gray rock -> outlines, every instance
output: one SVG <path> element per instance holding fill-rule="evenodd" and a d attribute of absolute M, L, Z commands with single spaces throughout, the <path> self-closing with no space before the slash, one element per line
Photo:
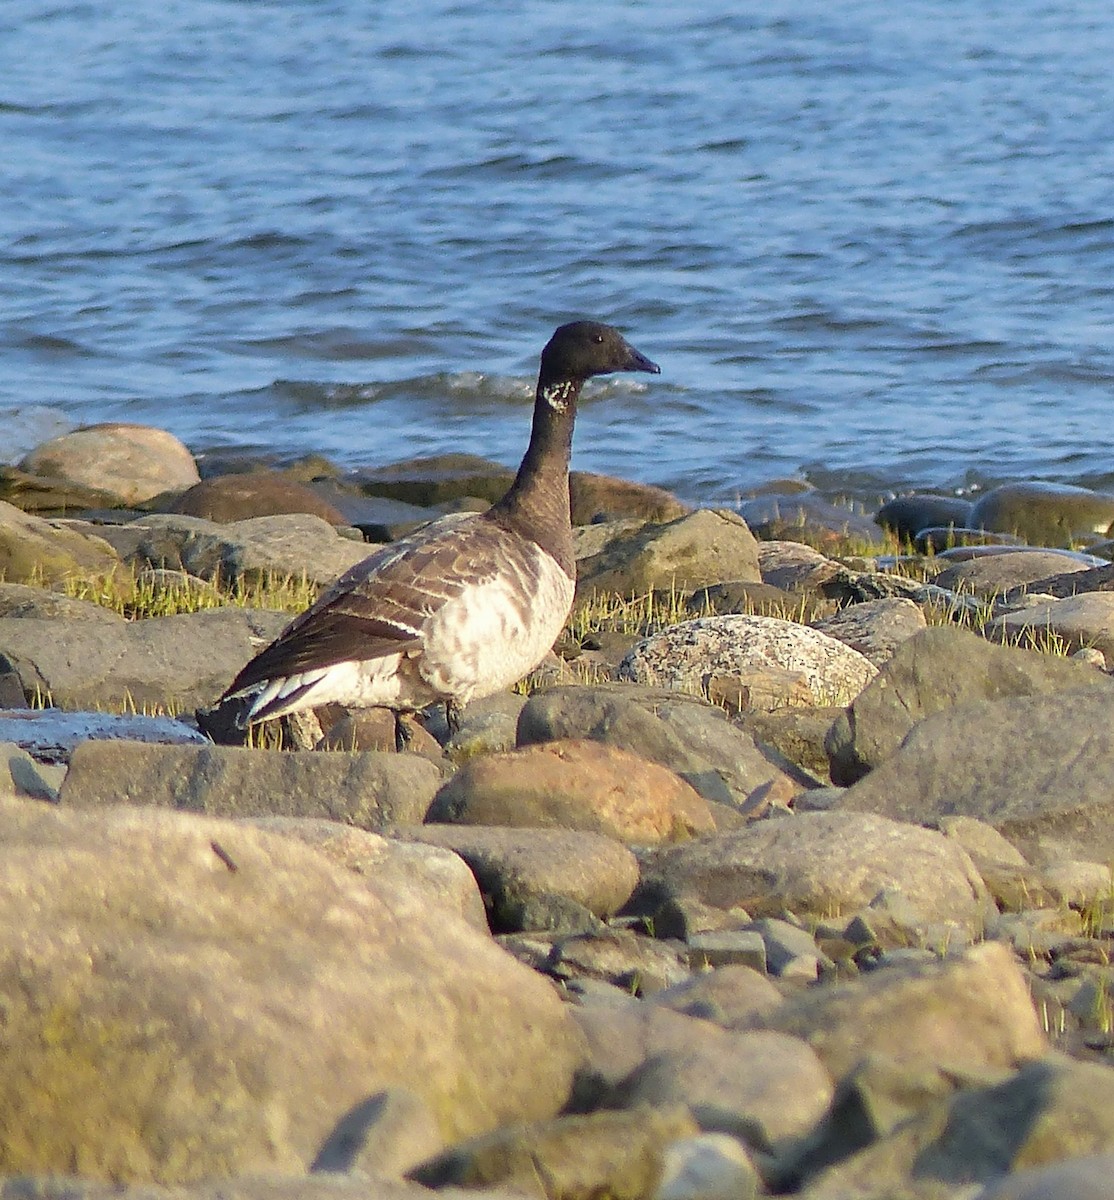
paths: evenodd
<path fill-rule="evenodd" d="M 105 624 L 123 624 L 126 620 L 122 615 L 100 604 L 71 597 L 61 593 L 30 585 L 14 583 L 0 583 L 0 618 L 30 618 L 75 621 L 83 620 Z"/>
<path fill-rule="evenodd" d="M 1006 613 L 987 623 L 985 634 L 991 639 L 1069 655 L 1084 649 L 1099 651 L 1106 669 L 1114 664 L 1114 593 L 1097 591 L 1081 595 L 1028 606 L 1018 611 Z"/>
<path fill-rule="evenodd" d="M 410 1172 L 410 1178 L 438 1190 L 450 1183 L 470 1188 L 500 1185 L 537 1199 L 608 1196 L 609 1200 L 643 1200 L 652 1193 L 663 1173 L 663 1156 L 669 1144 L 699 1132 L 691 1116 L 681 1105 L 623 1112 L 598 1112 L 583 1116 L 567 1116 L 535 1125 L 519 1125 L 455 1146 L 442 1155 Z"/>
<path fill-rule="evenodd" d="M 548 896 L 563 896 L 600 917 L 610 917 L 628 900 L 638 881 L 639 869 L 635 856 L 617 841 L 596 833 L 568 830 L 432 825 L 396 829 L 393 836 L 450 849 L 469 865 L 489 906 L 497 929 L 508 930 L 524 928 L 516 915 L 528 900 Z"/>
<path fill-rule="evenodd" d="M 712 1021 L 720 1025 L 741 1027 L 755 1014 L 767 1012 L 779 1005 L 782 999 L 781 993 L 762 973 L 745 965 L 729 964 L 701 972 L 648 998 L 648 1003 L 668 1008 L 680 1013 Z"/>
<path fill-rule="evenodd" d="M 837 639 L 861 654 L 878 668 L 892 658 L 898 646 L 926 627 L 923 609 L 906 597 L 891 597 L 849 605 L 832 616 L 812 621 L 811 626 L 830 637 Z"/>
<path fill-rule="evenodd" d="M 545 964 L 546 972 L 563 981 L 588 978 L 605 981 L 637 995 L 648 995 L 686 979 L 689 974 L 687 963 L 678 949 L 663 942 L 635 934 L 628 930 L 616 928 L 562 938 L 554 944 Z"/>
<path fill-rule="evenodd" d="M 756 1196 L 759 1182 L 757 1171 L 738 1139 L 722 1134 L 705 1134 L 675 1141 L 666 1148 L 661 1179 L 651 1200 L 752 1200 Z"/>
<path fill-rule="evenodd" d="M 829 762 L 826 747 L 827 736 L 834 722 L 843 715 L 844 710 L 842 706 L 787 707 L 773 712 L 749 710 L 739 715 L 739 724 L 759 742 L 771 747 L 788 761 L 825 784 L 829 778 Z"/>
<path fill-rule="evenodd" d="M 462 762 L 479 755 L 509 751 L 516 746 L 518 718 L 526 701 L 525 696 L 512 692 L 501 692 L 472 702 L 463 711 L 457 731 L 447 737 L 445 751 L 454 762 Z"/>
<path fill-rule="evenodd" d="M 174 745 L 188 744 L 208 745 L 208 740 L 188 725 L 174 718 L 91 712 L 66 712 L 59 709 L 0 710 L 0 739 L 17 744 L 40 762 L 66 763 L 75 747 L 88 740 L 122 740 Z"/>
<path fill-rule="evenodd" d="M 882 544 L 883 536 L 873 520 L 861 512 L 843 505 L 833 504 L 812 491 L 787 494 L 766 494 L 742 501 L 738 507 L 741 515 L 762 540 L 795 539 L 802 542 L 820 541 L 834 544 L 849 538 L 872 545 Z"/>
<path fill-rule="evenodd" d="M 809 784 L 806 778 L 788 774 L 793 769 L 773 752 L 760 747 L 748 733 L 730 723 L 722 709 L 683 694 L 627 685 L 561 686 L 534 693 L 523 708 L 518 725 L 518 743 L 524 745 L 566 738 L 589 738 L 626 750 L 672 769 L 708 800 L 728 804 L 741 804 L 759 787 L 776 780 L 792 791 Z"/>
<path fill-rule="evenodd" d="M 930 527 L 964 526 L 968 525 L 972 502 L 958 497 L 919 493 L 894 498 L 881 506 L 875 516 L 875 522 L 904 542 L 912 541 L 920 531 Z"/>
<path fill-rule="evenodd" d="M 766 943 L 758 931 L 729 928 L 720 928 L 689 933 L 685 938 L 690 964 L 696 969 L 719 968 L 725 965 L 740 965 L 762 972 L 767 970 Z"/>
<path fill-rule="evenodd" d="M 441 774 L 431 762 L 417 755 L 375 752 L 355 753 L 280 752 L 221 746 L 168 746 L 119 741 L 87 741 L 75 748 L 59 798 L 63 805 L 78 808 L 101 808 L 123 804 L 154 806 L 214 816 L 236 817 L 255 816 L 324 817 L 374 831 L 395 825 L 420 823 L 439 784 Z"/>
<path fill-rule="evenodd" d="M 1104 863 L 1114 858 L 1114 801 L 1106 782 L 1114 768 L 1114 731 L 1109 720 L 1110 698 L 1104 687 L 1006 699 L 942 711 L 921 722 L 891 758 L 845 793 L 842 804 L 844 810 L 881 813 L 896 819 L 929 823 L 949 815 L 968 815 L 989 823 L 1035 863 L 1066 857 Z"/>
<path fill-rule="evenodd" d="M 116 624 L 58 621 L 35 618 L 0 618 L 0 670 L 16 672 L 26 695 L 70 709 L 97 709 L 190 711 L 217 698 L 262 641 L 270 641 L 285 625 L 289 617 L 277 613 L 231 607 Z"/>
<path fill-rule="evenodd" d="M 989 898 L 965 851 L 938 832 L 863 814 L 828 812 L 752 823 L 744 829 L 709 840 L 654 851 L 643 864 L 643 879 L 635 904 L 638 911 L 654 912 L 668 896 L 692 896 L 721 910 L 741 906 L 756 915 L 777 916 L 786 910 L 822 917 L 832 912 L 851 911 L 869 904 L 883 890 L 898 890 L 915 910 L 926 933 L 936 927 L 975 933 L 981 930 Z"/>
<path fill-rule="evenodd" d="M 1107 535 L 1114 518 L 1114 496 L 1064 484 L 1036 481 L 1003 484 L 982 496 L 971 511 L 970 524 L 975 527 L 1019 535 L 1031 544 L 1049 546 L 1071 546 L 1083 538 Z"/>
<path fill-rule="evenodd" d="M 1114 1153 L 1108 1152 L 1067 1158 L 1047 1166 L 1019 1171 L 998 1182 L 990 1183 L 974 1200 L 1109 1200 L 1111 1193 L 1111 1180 L 1114 1176 Z"/>
<path fill-rule="evenodd" d="M 55 767 L 45 765 L 35 760 L 23 749 L 14 743 L 0 740 L 0 796 L 49 801 L 56 801 L 64 773 Z M 0 717 L 0 727 L 4 723 Z"/>
<path fill-rule="evenodd" d="M 96 577 L 109 575 L 119 567 L 119 557 L 110 545 L 100 537 L 77 532 L 61 524 L 25 512 L 0 500 L 0 575 L 6 582 L 45 585 L 57 584 L 73 576 Z"/>
<path fill-rule="evenodd" d="M 832 1096 L 832 1082 L 814 1051 L 800 1039 L 766 1031 L 732 1033 L 705 1022 L 687 1047 L 664 1050 L 650 1057 L 614 1090 L 610 1103 L 625 1106 L 685 1103 L 705 1132 L 722 1132 L 741 1138 L 756 1149 L 769 1152 L 785 1141 L 806 1133 L 824 1115 Z"/>
<path fill-rule="evenodd" d="M 846 715 L 833 724 L 827 743 L 834 783 L 851 784 L 892 755 L 915 724 L 933 713 L 984 700 L 1093 687 L 1107 694 L 1114 688 L 1113 680 L 1088 665 L 1026 650 L 996 646 L 973 633 L 949 626 L 931 627 L 904 642 L 876 678 L 853 702 Z"/>
<path fill-rule="evenodd" d="M 966 591 L 985 597 L 998 597 L 1054 575 L 1065 575 L 1085 572 L 1089 569 L 1087 561 L 1053 550 L 1022 548 L 1010 549 L 994 547 L 997 552 L 978 554 L 946 566 L 933 578 L 936 585 L 950 589 Z"/>
<path fill-rule="evenodd" d="M 693 620 L 672 626 L 636 645 L 619 666 L 619 679 L 696 694 L 706 694 L 709 679 L 731 676 L 745 684 L 749 673 L 775 669 L 802 676 L 813 704 L 829 705 L 849 703 L 877 673 L 871 662 L 843 643 L 806 626 L 777 618 L 737 614 Z"/>
<path fill-rule="evenodd" d="M 835 1080 L 843 1079 L 867 1054 L 877 1054 L 902 1065 L 953 1071 L 959 1079 L 985 1068 L 1011 1068 L 1046 1054 L 1047 1044 L 1025 978 L 1009 949 L 999 943 L 983 943 L 957 955 L 921 965 L 897 966 L 877 970 L 852 981 L 804 990 L 770 1011 L 750 1017 L 747 1026 L 775 1030 L 807 1040 Z"/>
<path fill-rule="evenodd" d="M 297 513 L 259 517 L 223 524 L 187 516 L 152 514 L 128 527 L 129 534 L 141 533 L 134 556 L 142 565 L 182 569 L 198 577 L 228 585 L 244 580 L 261 581 L 275 576 L 301 578 L 325 585 L 372 553 L 375 547 L 339 535 L 334 527 L 319 516 Z"/>
<path fill-rule="evenodd" d="M 648 524 L 605 545 L 597 553 L 577 559 L 578 594 L 588 595 L 594 592 L 612 592 L 627 596 L 644 594 L 657 589 L 674 589 L 683 592 L 725 580 L 759 580 L 756 541 L 743 520 L 734 514 L 716 510 L 700 510 L 664 524 Z"/>
<path fill-rule="evenodd" d="M 109 492 L 122 504 L 128 505 L 149 499 L 163 492 L 184 490 L 197 483 L 200 477 L 193 457 L 185 446 L 170 433 L 157 428 L 125 423 L 106 423 L 74 430 L 43 443 L 26 455 L 19 465 L 21 469 L 31 474 L 60 478 Z"/>
<path fill-rule="evenodd" d="M 430 1107 L 447 1141 L 480 1133 L 509 1121 L 546 1118 L 563 1106 L 584 1047 L 576 1026 L 550 986 L 461 921 L 371 877 L 360 879 L 294 840 L 228 822 L 130 807 L 92 814 L 10 800 L 0 803 L 0 986 L 6 998 L 7 1067 L 0 1078 L 0 1107 L 9 1173 L 80 1171 L 90 1177 L 173 1183 L 262 1172 L 303 1174 L 347 1113 L 378 1091 L 399 1086 L 411 1089 Z"/>

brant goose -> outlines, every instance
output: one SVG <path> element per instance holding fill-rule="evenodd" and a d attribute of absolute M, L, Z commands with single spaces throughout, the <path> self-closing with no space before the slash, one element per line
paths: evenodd
<path fill-rule="evenodd" d="M 620 371 L 661 372 L 659 367 L 629 345 L 616 329 L 594 321 L 578 321 L 560 326 L 542 351 L 529 445 L 510 490 L 486 512 L 471 519 L 445 518 L 385 547 L 347 571 L 322 596 L 240 671 L 217 705 L 234 704 L 233 720 L 238 728 L 332 702 L 354 707 L 385 707 L 394 710 L 399 748 L 409 739 L 400 714 L 444 701 L 450 728 L 457 728 L 461 706 L 511 685 L 542 661 L 565 623 L 574 594 L 575 568 L 569 502 L 568 470 L 576 406 L 583 383 L 591 376 Z"/>

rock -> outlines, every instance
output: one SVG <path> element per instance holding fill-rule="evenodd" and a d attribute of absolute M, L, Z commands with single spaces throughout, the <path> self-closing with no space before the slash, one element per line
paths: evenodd
<path fill-rule="evenodd" d="M 610 1102 L 621 1106 L 685 1104 L 705 1132 L 723 1132 L 744 1140 L 758 1150 L 769 1152 L 785 1141 L 806 1133 L 824 1114 L 832 1097 L 832 1082 L 813 1050 L 799 1039 L 772 1032 L 732 1033 L 706 1023 L 687 1049 L 665 1050 L 649 1058 L 615 1089 Z"/>
<path fill-rule="evenodd" d="M 1031 544 L 1050 546 L 1070 546 L 1088 536 L 1106 536 L 1114 519 L 1114 496 L 1064 484 L 1036 481 L 1003 484 L 989 491 L 976 502 L 970 514 L 970 523 L 973 527 L 1016 534 Z"/>
<path fill-rule="evenodd" d="M 587 740 L 561 740 L 471 759 L 440 789 L 428 813 L 431 822 L 564 828 L 597 832 L 629 844 L 657 844 L 714 832 L 715 825 L 706 801 L 674 772 L 622 749 Z"/>
<path fill-rule="evenodd" d="M 1067 1158 L 1047 1166 L 1017 1172 L 989 1185 L 975 1196 L 975 1200 L 1078 1200 L 1109 1200 L 1111 1189 L 1110 1181 L 1114 1173 L 1114 1153 L 1107 1152 Z"/>
<path fill-rule="evenodd" d="M 906 597 L 891 597 L 849 605 L 832 616 L 811 621 L 811 627 L 828 636 L 836 639 L 861 654 L 876 667 L 880 667 L 892 657 L 900 644 L 927 627 L 923 609 Z"/>
<path fill-rule="evenodd" d="M 31 474 L 63 479 L 111 493 L 121 505 L 129 505 L 147 500 L 163 492 L 185 490 L 200 480 L 193 456 L 179 440 L 166 431 L 141 425 L 122 423 L 105 423 L 82 428 L 59 436 L 37 446 L 19 464 L 21 469 Z"/>
<path fill-rule="evenodd" d="M 55 769 L 37 762 L 24 749 L 12 742 L 0 741 L 0 797 L 56 801 L 62 777 Z"/>
<path fill-rule="evenodd" d="M 11 504 L 23 511 L 45 517 L 60 517 L 70 513 L 91 510 L 116 512 L 119 498 L 112 492 L 54 477 L 32 474 L 11 466 L 0 466 L 0 500 Z"/>
<path fill-rule="evenodd" d="M 651 1200 L 755 1200 L 759 1182 L 757 1172 L 739 1141 L 727 1135 L 712 1133 L 673 1141 L 666 1149 L 661 1179 Z"/>
<path fill-rule="evenodd" d="M 75 598 L 39 587 L 16 583 L 0 583 L 0 618 L 33 618 L 55 620 L 98 622 L 102 624 L 123 624 L 126 620 L 121 614 L 94 602 Z"/>
<path fill-rule="evenodd" d="M 150 717 L 137 714 L 113 714 L 93 712 L 66 712 L 59 709 L 0 710 L 0 739 L 17 744 L 41 762 L 66 763 L 75 747 L 88 740 L 123 740 L 175 745 L 186 744 L 208 745 L 208 740 L 184 722 L 168 717 Z"/>
<path fill-rule="evenodd" d="M 787 760 L 821 781 L 828 781 L 829 767 L 826 739 L 831 726 L 844 712 L 843 707 L 829 706 L 783 708 L 773 713 L 752 709 L 740 714 L 740 723 L 757 741 L 772 747 Z"/>
<path fill-rule="evenodd" d="M 801 542 L 820 542 L 838 549 L 850 539 L 871 546 L 881 545 L 884 539 L 873 520 L 862 513 L 844 505 L 833 504 L 812 492 L 783 495 L 771 494 L 744 500 L 739 504 L 739 514 L 762 540 L 795 540 Z"/>
<path fill-rule="evenodd" d="M 755 613 L 760 615 L 785 617 L 801 607 L 799 598 L 782 589 L 766 583 L 750 581 L 727 581 L 697 588 L 686 600 L 686 609 L 692 617 L 703 617 L 736 613 Z"/>
<path fill-rule="evenodd" d="M 513 692 L 502 692 L 470 702 L 461 715 L 458 729 L 449 736 L 445 743 L 445 751 L 454 762 L 461 763 L 480 755 L 511 751 L 516 745 L 518 720 L 526 700 L 526 696 Z"/>
<path fill-rule="evenodd" d="M 60 583 L 68 577 L 79 575 L 91 579 L 109 575 L 119 567 L 119 559 L 111 546 L 100 538 L 77 533 L 54 522 L 24 512 L 10 504 L 0 501 L 0 576 L 8 584 L 27 583 L 50 585 Z"/>
<path fill-rule="evenodd" d="M 713 1022 L 727 1028 L 732 1027 L 741 1028 L 756 1014 L 767 1012 L 781 1004 L 782 997 L 777 988 L 759 971 L 740 964 L 730 964 L 699 973 L 648 998 L 648 1003 Z"/>
<path fill-rule="evenodd" d="M 643 880 L 634 902 L 637 912 L 653 913 L 670 897 L 690 896 L 723 911 L 738 906 L 755 915 L 780 916 L 785 910 L 819 918 L 833 912 L 852 911 L 870 904 L 883 890 L 898 891 L 915 910 L 925 931 L 936 926 L 973 934 L 981 932 L 988 896 L 965 851 L 938 832 L 894 821 L 837 811 L 755 822 L 738 831 L 709 840 L 655 851 L 643 864 Z"/>
<path fill-rule="evenodd" d="M 315 480 L 309 490 L 319 499 L 342 516 L 341 523 L 359 529 L 366 542 L 383 543 L 399 539 L 445 514 L 446 507 L 427 508 L 384 497 L 351 492 L 346 486 L 329 481 Z M 487 502 L 476 502 L 485 508 Z"/>
<path fill-rule="evenodd" d="M 578 526 L 624 518 L 637 518 L 641 520 L 660 523 L 673 521 L 688 514 L 692 509 L 665 490 L 657 487 L 584 471 L 571 471 L 570 476 L 571 519 L 574 526 Z"/>
<path fill-rule="evenodd" d="M 881 506 L 874 518 L 877 524 L 904 542 L 910 542 L 923 530 L 930 527 L 964 527 L 968 525 L 972 502 L 958 497 L 917 493 L 896 497 Z"/>
<path fill-rule="evenodd" d="M 523 708 L 517 729 L 520 746 L 569 738 L 587 738 L 623 749 L 675 771 L 708 801 L 740 805 L 759 787 L 772 781 L 784 781 L 787 787 L 807 786 L 806 780 L 789 776 L 772 752 L 764 752 L 749 734 L 729 723 L 722 709 L 681 694 L 627 685 L 561 686 L 533 693 Z"/>
<path fill-rule="evenodd" d="M 747 1026 L 779 1031 L 808 1041 L 835 1080 L 843 1079 L 867 1054 L 878 1054 L 907 1067 L 942 1069 L 963 1078 L 982 1068 L 1011 1068 L 1047 1053 L 1047 1044 L 1023 974 L 1009 950 L 1003 944 L 987 942 L 950 957 L 922 965 L 896 966 L 872 972 L 855 980 L 801 991 L 773 1010 L 753 1016 Z"/>
<path fill-rule="evenodd" d="M 759 542 L 758 549 L 758 560 L 763 582 L 789 592 L 818 592 L 840 572 L 840 565 L 817 550 L 798 542 L 779 540 Z"/>
<path fill-rule="evenodd" d="M 633 853 L 614 840 L 597 833 L 559 829 L 526 829 L 479 826 L 425 825 L 394 830 L 393 836 L 451 850 L 468 864 L 490 909 L 493 926 L 500 931 L 523 929 L 521 915 L 529 901 L 552 896 L 564 897 L 600 917 L 611 917 L 629 898 L 638 882 L 639 868 Z"/>
<path fill-rule="evenodd" d="M 1022 588 L 1052 575 L 1065 575 L 1088 571 L 1088 564 L 1063 552 L 1022 548 L 1016 549 L 1003 549 L 999 552 L 979 555 L 945 565 L 933 581 L 939 586 L 954 590 L 961 590 L 989 598 L 999 597 L 1014 589 Z"/>
<path fill-rule="evenodd" d="M 680 982 L 690 974 L 679 949 L 621 928 L 606 929 L 559 938 L 554 944 L 544 963 L 546 973 L 565 983 L 587 979 L 606 981 L 633 995 L 645 996 Z"/>
<path fill-rule="evenodd" d="M 1044 1060 L 1026 1064 L 1009 1078 L 961 1091 L 947 1101 L 935 1105 L 894 1130 L 891 1135 L 829 1171 L 803 1193 L 811 1200 L 833 1200 L 845 1196 L 907 1194 L 908 1185 L 935 1186 L 938 1191 L 915 1193 L 926 1195 L 970 1195 L 972 1183 L 999 1183 L 1006 1172 L 1106 1150 L 1111 1143 L 1111 1104 L 1114 1099 L 1114 1075 L 1107 1066 L 1051 1056 Z M 1076 1200 L 1076 1192 L 1056 1192 L 1057 1198 Z"/>
<path fill-rule="evenodd" d="M 64 708 L 98 708 L 191 710 L 218 697 L 262 641 L 270 641 L 285 625 L 289 617 L 283 614 L 231 607 L 123 623 L 63 622 L 34 618 L 0 618 L 0 671 L 15 671 L 28 698 L 38 696 Z"/>
<path fill-rule="evenodd" d="M 854 700 L 846 715 L 833 724 L 827 743 L 833 781 L 841 785 L 853 783 L 893 754 L 914 725 L 933 713 L 987 699 L 1093 687 L 1105 692 L 1112 687 L 1112 680 L 1090 666 L 1025 650 L 995 646 L 973 633 L 951 627 L 931 627 L 904 642 L 870 685 Z"/>
<path fill-rule="evenodd" d="M 693 620 L 670 627 L 638 644 L 619 665 L 619 679 L 701 695 L 709 678 L 737 677 L 745 685 L 748 673 L 773 668 L 802 675 L 814 703 L 821 705 L 848 703 L 876 675 L 876 669 L 866 658 L 842 643 L 808 627 L 776 618 L 737 614 Z"/>
<path fill-rule="evenodd" d="M 948 815 L 974 816 L 992 825 L 1033 862 L 1067 857 L 1100 863 L 1114 859 L 1114 801 L 1105 782 L 1114 768 L 1114 733 L 1109 722 L 1110 696 L 1103 687 L 963 705 L 937 713 L 911 731 L 901 748 L 877 769 L 846 792 L 841 806 L 848 811 L 882 813 L 894 819 L 929 822 Z"/>
<path fill-rule="evenodd" d="M 1114 585 L 1114 562 L 1077 571 L 1058 569 L 1056 574 L 1034 581 L 1026 586 L 1025 591 L 1058 598 L 1064 598 L 1095 591 L 1110 591 Z M 1010 591 L 1004 598 L 1006 604 L 1025 598 Z"/>
<path fill-rule="evenodd" d="M 513 482 L 514 472 L 501 464 L 471 454 L 446 454 L 409 460 L 356 473 L 353 479 L 366 494 L 387 497 L 423 507 L 431 507 L 464 497 L 475 497 L 492 503 L 501 498 Z"/>
<path fill-rule="evenodd" d="M 397 892 L 421 895 L 431 909 L 439 908 L 461 918 L 473 927 L 486 933 L 489 925 L 475 876 L 461 856 L 437 845 L 390 839 L 334 819 L 265 816 L 242 818 L 244 822 L 267 832 L 294 838 L 316 849 L 331 861 L 362 877 L 374 877 L 378 886 L 390 887 Z"/>
<path fill-rule="evenodd" d="M 320 1172 L 308 1175 L 255 1174 L 169 1187 L 160 1187 L 150 1184 L 101 1183 L 85 1178 L 50 1176 L 26 1176 L 0 1181 L 0 1200 L 368 1200 L 369 1184 L 374 1190 L 374 1200 L 428 1200 L 429 1191 L 419 1185 L 377 1174 L 370 1179 L 358 1170 L 351 1174 Z M 514 1200 L 503 1191 L 465 1192 L 459 1189 L 444 1189 L 439 1200 Z"/>
<path fill-rule="evenodd" d="M 380 1090 L 405 1086 L 429 1106 L 444 1139 L 473 1136 L 510 1121 L 544 1119 L 563 1106 L 583 1050 L 582 1037 L 551 987 L 460 921 L 368 876 L 361 880 L 290 838 L 195 816 L 125 808 L 91 814 L 20 802 L 0 803 L 0 985 L 6 998 L 7 1069 L 0 1076 L 0 1109 L 8 1174 L 79 1172 L 89 1179 L 177 1182 L 263 1172 L 302 1174 L 347 1113 Z"/>
<path fill-rule="evenodd" d="M 578 594 L 585 596 L 595 592 L 610 592 L 628 596 L 641 595 L 656 589 L 675 589 L 682 592 L 727 579 L 758 581 L 757 548 L 753 535 L 742 520 L 729 512 L 700 510 L 664 524 L 646 524 L 635 533 L 623 533 L 594 554 L 578 558 Z"/>
<path fill-rule="evenodd" d="M 374 1174 L 396 1178 L 441 1153 L 445 1147 L 433 1115 L 425 1101 L 407 1088 L 394 1087 L 378 1092 L 353 1106 L 336 1125 L 320 1149 L 310 1169 L 315 1172 L 349 1173 L 358 1178 Z"/>
<path fill-rule="evenodd" d="M 294 513 L 313 514 L 335 527 L 350 524 L 345 516 L 333 505 L 322 499 L 314 490 L 277 471 L 257 471 L 251 473 L 220 476 L 199 482 L 174 498 L 166 511 L 203 518 L 219 523 L 230 523 L 257 517 Z"/>
<path fill-rule="evenodd" d="M 986 636 L 995 641 L 1016 644 L 1036 649 L 1050 649 L 1052 653 L 1071 654 L 1082 649 L 1095 649 L 1101 653 L 1106 667 L 1114 666 L 1114 592 L 1090 592 L 1082 595 L 1035 605 L 1018 611 L 1006 613 L 988 622 L 985 628 Z"/>
<path fill-rule="evenodd" d="M 76 808 L 100 808 L 122 804 L 148 805 L 216 816 L 324 817 L 374 831 L 394 825 L 421 823 L 441 778 L 436 766 L 417 755 L 369 752 L 357 754 L 267 751 L 225 746 L 168 746 L 118 741 L 112 742 L 88 741 L 75 748 L 60 796 L 61 804 Z"/>
<path fill-rule="evenodd" d="M 652 1194 L 663 1174 L 665 1150 L 672 1142 L 698 1134 L 696 1124 L 682 1105 L 654 1108 L 647 1106 L 629 1112 L 598 1112 L 583 1116 L 566 1116 L 533 1125 L 518 1125 L 457 1146 L 409 1173 L 409 1178 L 437 1190 L 448 1185 L 476 1188 L 498 1185 L 540 1200 L 574 1200 L 578 1197 L 606 1197 L 610 1200 L 642 1200 Z"/>
<path fill-rule="evenodd" d="M 367 709 L 349 709 L 337 706 L 321 706 L 322 719 L 326 719 L 332 711 L 339 714 L 334 720 L 328 721 L 322 738 L 313 744 L 313 749 L 354 752 L 359 751 L 396 751 L 397 737 L 395 714 L 389 709 L 378 707 Z M 445 761 L 440 744 L 421 722 L 404 718 L 409 737 L 407 749 L 410 753 L 419 754 L 439 764 Z M 214 741 L 231 740 L 214 736 Z"/>
<path fill-rule="evenodd" d="M 243 581 L 264 581 L 274 576 L 301 578 L 325 585 L 371 554 L 375 547 L 340 536 L 328 522 L 307 513 L 257 517 L 222 525 L 197 518 L 172 514 L 153 514 L 130 526 L 128 532 L 140 534 L 135 556 L 142 565 L 180 569 L 198 577 L 228 585 Z"/>

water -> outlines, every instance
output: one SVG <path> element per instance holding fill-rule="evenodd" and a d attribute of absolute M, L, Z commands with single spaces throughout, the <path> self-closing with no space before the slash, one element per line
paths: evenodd
<path fill-rule="evenodd" d="M 124 419 L 168 427 L 197 451 L 237 446 L 288 455 L 319 451 L 347 466 L 375 465 L 414 455 L 464 449 L 515 464 L 524 447 L 537 353 L 555 323 L 583 314 L 616 322 L 664 371 L 652 381 L 624 377 L 590 388 L 577 426 L 576 465 L 667 486 L 692 501 L 722 501 L 773 477 L 796 476 L 863 499 L 913 487 L 968 488 L 1015 477 L 1114 486 L 1109 413 L 1112 396 L 1114 9 L 1098 0 L 848 0 L 843 4 L 767 0 L 734 13 L 713 0 L 570 3 L 530 0 L 5 0 L 0 10 L 0 457 L 10 458 L 62 425 Z"/>

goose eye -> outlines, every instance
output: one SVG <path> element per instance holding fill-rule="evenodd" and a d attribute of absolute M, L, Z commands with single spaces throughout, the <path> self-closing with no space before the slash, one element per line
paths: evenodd
<path fill-rule="evenodd" d="M 593 338 L 594 342 L 598 344 L 602 344 L 604 340 L 604 337 L 602 333 L 596 333 Z"/>

